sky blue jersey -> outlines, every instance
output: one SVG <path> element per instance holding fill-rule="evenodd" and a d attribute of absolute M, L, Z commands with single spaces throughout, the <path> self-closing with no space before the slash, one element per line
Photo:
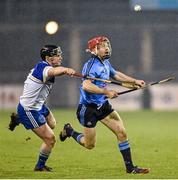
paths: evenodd
<path fill-rule="evenodd" d="M 107 80 L 111 77 L 115 76 L 116 72 L 116 71 L 111 65 L 109 61 L 109 59 L 104 59 L 106 60 L 102 61 L 96 56 L 95 56 L 91 58 L 84 64 L 82 72 L 83 75 L 86 76 L 95 77 L 93 78 L 107 79 Z M 80 86 L 80 99 L 79 103 L 82 104 L 89 104 L 93 103 L 99 105 L 103 104 L 106 100 L 107 100 L 105 95 L 103 94 L 96 94 L 87 92 L 83 90 L 82 86 Z M 93 83 L 100 88 L 106 88 L 106 83 L 99 81 L 94 80 Z M 85 80 L 84 77 L 83 80 Z"/>

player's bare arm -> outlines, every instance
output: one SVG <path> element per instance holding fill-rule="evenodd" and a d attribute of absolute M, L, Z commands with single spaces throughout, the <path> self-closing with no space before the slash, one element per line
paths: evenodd
<path fill-rule="evenodd" d="M 75 70 L 71 69 L 73 68 L 59 67 L 53 67 L 55 68 L 50 68 L 48 72 L 48 76 L 50 77 L 64 75 L 65 74 L 71 76 L 75 73 Z"/>
<path fill-rule="evenodd" d="M 94 84 L 93 84 L 91 80 L 85 80 L 82 85 L 83 89 L 88 92 L 98 94 L 104 94 L 109 98 L 111 99 L 117 97 L 118 95 L 116 91 L 112 90 L 108 90 L 104 88 L 100 88 Z"/>
<path fill-rule="evenodd" d="M 133 78 L 121 72 L 117 71 L 116 75 L 114 77 L 115 80 L 122 81 L 130 82 L 135 84 L 141 86 L 141 87 L 145 85 L 145 84 L 144 80 L 141 80 Z"/>

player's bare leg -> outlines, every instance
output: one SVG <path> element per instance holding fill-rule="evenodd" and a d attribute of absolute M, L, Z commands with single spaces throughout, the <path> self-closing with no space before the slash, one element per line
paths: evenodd
<path fill-rule="evenodd" d="M 101 121 L 104 125 L 108 127 L 116 136 L 118 141 L 118 146 L 121 153 L 123 157 L 125 164 L 126 168 L 126 172 L 128 173 L 141 174 L 149 173 L 149 169 L 147 168 L 141 168 L 133 165 L 130 148 L 130 145 L 127 139 L 127 136 L 126 131 L 123 124 L 122 120 L 119 115 L 116 111 L 113 111 L 111 114 L 102 120 Z"/>
<path fill-rule="evenodd" d="M 48 125 L 47 123 L 43 125 L 38 128 L 34 129 L 33 128 L 33 132 L 43 140 L 43 142 L 41 146 L 40 151 L 39 158 L 34 170 L 37 171 L 52 171 L 52 168 L 49 167 L 45 165 L 46 162 L 51 152 L 51 151 L 55 144 L 56 140 L 55 141 L 55 136 L 52 130 Z"/>
<path fill-rule="evenodd" d="M 49 114 L 46 118 L 47 124 L 49 125 L 51 129 L 54 129 L 56 125 L 56 121 L 51 111 L 50 112 Z"/>
<path fill-rule="evenodd" d="M 85 148 L 89 149 L 93 149 L 95 147 L 96 141 L 96 132 L 95 128 L 88 128 L 84 127 L 83 131 L 83 135 L 80 139 L 79 144 L 83 145 Z"/>
<path fill-rule="evenodd" d="M 114 111 L 104 119 L 100 121 L 107 127 L 116 135 L 117 139 L 119 142 L 123 142 L 127 140 L 127 136 L 126 131 L 124 127 L 123 122 L 119 115 L 116 111 Z"/>
<path fill-rule="evenodd" d="M 65 124 L 63 130 L 60 134 L 59 137 L 61 141 L 65 141 L 67 137 L 71 137 L 72 136 L 76 142 L 88 149 L 93 149 L 95 147 L 96 141 L 96 132 L 95 128 L 88 128 L 84 127 L 83 133 L 79 133 L 75 131 L 69 123 L 67 124 Z"/>

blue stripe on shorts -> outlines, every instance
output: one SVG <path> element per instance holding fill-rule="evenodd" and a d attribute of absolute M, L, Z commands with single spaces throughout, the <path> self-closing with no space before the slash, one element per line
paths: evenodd
<path fill-rule="evenodd" d="M 85 121 L 84 117 L 86 109 L 86 106 L 84 105 L 83 104 L 80 112 L 80 122 L 83 126 L 85 122 Z"/>
<path fill-rule="evenodd" d="M 26 129 L 34 129 L 39 127 L 46 123 L 46 120 L 44 114 L 41 112 L 45 112 L 50 111 L 46 108 L 48 107 L 43 106 L 41 110 L 39 111 L 33 110 L 29 110 L 25 108 L 19 103 L 18 107 L 17 108 L 18 116 L 19 114 L 20 123 L 22 123 Z"/>

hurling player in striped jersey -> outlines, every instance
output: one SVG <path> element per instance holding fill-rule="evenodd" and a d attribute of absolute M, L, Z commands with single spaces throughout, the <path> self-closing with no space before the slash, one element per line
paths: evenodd
<path fill-rule="evenodd" d="M 34 171 L 52 171 L 52 168 L 46 166 L 46 162 L 56 142 L 54 133 L 52 129 L 55 129 L 56 121 L 52 113 L 45 103 L 55 81 L 55 76 L 67 75 L 72 76 L 75 72 L 73 69 L 65 67 L 60 66 L 62 61 L 62 53 L 61 48 L 55 45 L 46 45 L 40 50 L 41 59 L 34 67 L 30 72 L 25 80 L 24 85 L 23 93 L 20 97 L 20 100 L 17 109 L 17 114 L 13 113 L 11 116 L 11 120 L 9 126 L 9 128 L 12 132 L 19 123 L 23 124 L 25 128 L 33 131 L 38 137 L 42 139 L 43 142 L 41 146 L 38 160 L 34 169 Z"/>

